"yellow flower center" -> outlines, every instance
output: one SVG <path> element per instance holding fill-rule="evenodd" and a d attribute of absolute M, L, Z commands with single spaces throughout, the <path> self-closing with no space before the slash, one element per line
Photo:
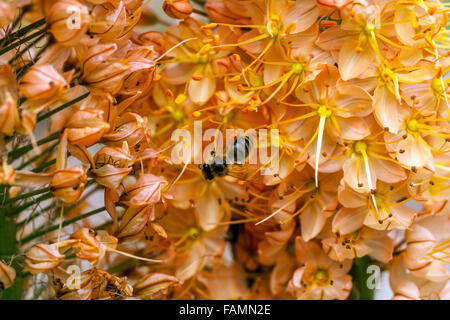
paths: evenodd
<path fill-rule="evenodd" d="M 199 64 L 203 64 L 201 65 L 209 63 L 209 58 L 207 54 L 197 54 L 196 57 L 196 63 Z"/>
<path fill-rule="evenodd" d="M 188 235 L 192 240 L 196 240 L 200 235 L 200 230 L 196 227 L 191 227 L 188 231 Z"/>
<path fill-rule="evenodd" d="M 407 129 L 412 132 L 418 132 L 420 128 L 420 126 L 419 122 L 415 119 L 411 119 L 407 121 Z"/>
<path fill-rule="evenodd" d="M 330 115 L 331 117 L 332 112 L 333 111 L 329 110 L 327 106 L 320 106 L 317 111 L 319 116 L 325 118 L 329 117 Z"/>
<path fill-rule="evenodd" d="M 303 71 L 304 68 L 302 64 L 300 63 L 294 63 L 292 66 L 292 71 L 294 75 L 300 75 Z"/>
<path fill-rule="evenodd" d="M 314 278 L 314 282 L 319 286 L 328 286 L 329 284 L 329 278 L 330 278 L 329 274 L 327 270 L 320 269 L 315 273 Z"/>
<path fill-rule="evenodd" d="M 310 181 L 306 184 L 306 190 L 312 189 L 312 191 L 310 191 L 310 194 L 314 194 L 317 193 L 318 189 L 316 186 L 316 184 L 314 180 Z"/>
<path fill-rule="evenodd" d="M 275 16 L 267 23 L 267 31 L 273 38 L 277 37 L 280 32 L 281 28 L 279 22 L 279 18 Z"/>
<path fill-rule="evenodd" d="M 361 154 L 367 151 L 368 146 L 367 145 L 364 141 L 357 141 L 354 146 L 354 151 L 359 154 Z"/>
<path fill-rule="evenodd" d="M 439 78 L 434 78 L 436 79 L 432 79 L 431 83 L 431 87 L 434 94 L 437 96 L 441 95 L 444 91 L 442 85 L 441 79 Z"/>
<path fill-rule="evenodd" d="M 251 86 L 256 87 L 260 87 L 264 85 L 264 81 L 262 76 L 256 73 L 252 72 L 250 72 L 249 75 L 249 81 L 251 85 Z"/>
<path fill-rule="evenodd" d="M 181 122 L 184 118 L 184 114 L 182 110 L 178 108 L 174 108 L 173 106 L 168 106 L 167 109 L 171 114 L 173 118 L 176 122 Z"/>
<path fill-rule="evenodd" d="M 368 23 L 364 26 L 363 31 L 367 36 L 368 36 L 374 33 L 376 28 L 375 27 L 372 23 Z"/>
<path fill-rule="evenodd" d="M 384 199 L 377 195 L 373 196 L 375 197 L 375 201 L 379 209 L 380 208 L 384 206 Z"/>

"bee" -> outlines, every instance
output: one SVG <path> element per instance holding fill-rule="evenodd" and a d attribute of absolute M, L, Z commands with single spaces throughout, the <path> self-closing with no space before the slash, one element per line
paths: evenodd
<path fill-rule="evenodd" d="M 203 165 L 201 169 L 204 177 L 207 180 L 212 180 L 216 177 L 222 177 L 226 175 L 230 175 L 234 176 L 231 167 L 235 164 L 241 167 L 249 155 L 253 147 L 253 142 L 250 136 L 247 135 L 243 137 L 236 138 L 231 149 L 227 153 L 225 159 L 220 156 L 216 156 L 208 163 Z"/>

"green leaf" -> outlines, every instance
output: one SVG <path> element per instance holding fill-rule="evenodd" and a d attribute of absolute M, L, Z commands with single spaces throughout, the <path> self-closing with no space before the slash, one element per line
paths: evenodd
<path fill-rule="evenodd" d="M 372 275 L 367 272 L 367 268 L 372 264 L 371 259 L 367 256 L 355 259 L 351 268 L 350 273 L 353 279 L 353 285 L 352 290 L 348 299 L 351 300 L 374 300 L 374 290 L 368 288 L 367 283 L 368 277 Z"/>

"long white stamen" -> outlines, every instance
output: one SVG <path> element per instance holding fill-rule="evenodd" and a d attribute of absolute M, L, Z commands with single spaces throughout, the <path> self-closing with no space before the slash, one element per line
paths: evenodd
<path fill-rule="evenodd" d="M 318 176 L 319 162 L 321 151 L 323 136 L 325 126 L 326 118 L 327 117 L 321 116 L 320 119 L 319 123 L 318 136 L 316 152 L 315 165 L 315 184 L 317 188 L 318 186 Z"/>
<path fill-rule="evenodd" d="M 268 216 L 262 220 L 256 223 L 255 225 L 258 225 L 270 219 L 276 215 L 284 209 L 293 202 L 297 200 L 302 193 L 299 193 L 301 194 L 296 196 L 284 205 Z"/>
<path fill-rule="evenodd" d="M 401 101 L 401 98 L 399 88 L 399 83 L 398 78 L 399 77 L 395 76 L 394 81 L 394 85 L 396 97 L 398 101 Z"/>
<path fill-rule="evenodd" d="M 189 38 L 182 41 L 169 49 L 164 53 L 156 59 L 155 58 L 155 62 L 158 62 L 160 60 L 169 53 L 178 47 L 187 42 L 192 40 L 196 40 L 199 39 L 195 37 L 193 38 Z"/>
<path fill-rule="evenodd" d="M 442 85 L 443 92 L 445 99 L 448 109 L 450 109 L 450 107 L 447 94 L 446 91 L 445 84 L 443 80 L 443 77 L 440 77 L 441 87 Z"/>
<path fill-rule="evenodd" d="M 380 221 L 379 214 L 379 212 L 374 193 L 374 190 L 371 175 L 367 154 L 365 150 L 361 150 L 361 155 L 362 153 L 365 169 L 367 178 L 371 195 L 372 200 L 376 211 L 377 217 L 376 217 L 378 221 Z"/>
<path fill-rule="evenodd" d="M 105 246 L 107 251 L 111 251 L 128 257 L 143 261 L 155 263 L 159 263 L 166 262 L 166 260 L 162 260 L 150 259 L 133 255 L 134 254 L 131 254 L 118 250 Z"/>

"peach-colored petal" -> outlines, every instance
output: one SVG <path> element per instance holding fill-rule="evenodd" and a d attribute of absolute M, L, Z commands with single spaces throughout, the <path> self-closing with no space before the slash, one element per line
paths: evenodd
<path fill-rule="evenodd" d="M 341 234 L 348 234 L 361 228 L 363 225 L 364 220 L 367 214 L 367 209 L 363 207 L 361 208 L 341 208 L 336 214 L 333 219 L 332 226 L 332 232 L 338 232 Z"/>
<path fill-rule="evenodd" d="M 205 104 L 211 97 L 214 93 L 216 88 L 216 81 L 214 77 L 210 76 L 206 76 L 198 81 L 192 80 L 189 82 L 188 91 L 190 99 L 195 103 L 199 105 Z"/>
<path fill-rule="evenodd" d="M 343 80 L 346 81 L 357 77 L 363 73 L 369 66 L 369 65 L 374 58 L 373 56 L 373 52 L 370 46 L 366 45 L 360 52 L 356 52 L 355 49 L 358 45 L 356 41 L 352 40 L 344 42 L 340 50 L 338 59 L 339 71 Z"/>
<path fill-rule="evenodd" d="M 399 105 L 397 100 L 393 94 L 384 86 L 378 86 L 374 92 L 374 113 L 378 122 L 379 122 L 381 127 L 390 129 L 388 131 L 395 134 L 399 131 L 400 122 L 398 112 Z"/>

